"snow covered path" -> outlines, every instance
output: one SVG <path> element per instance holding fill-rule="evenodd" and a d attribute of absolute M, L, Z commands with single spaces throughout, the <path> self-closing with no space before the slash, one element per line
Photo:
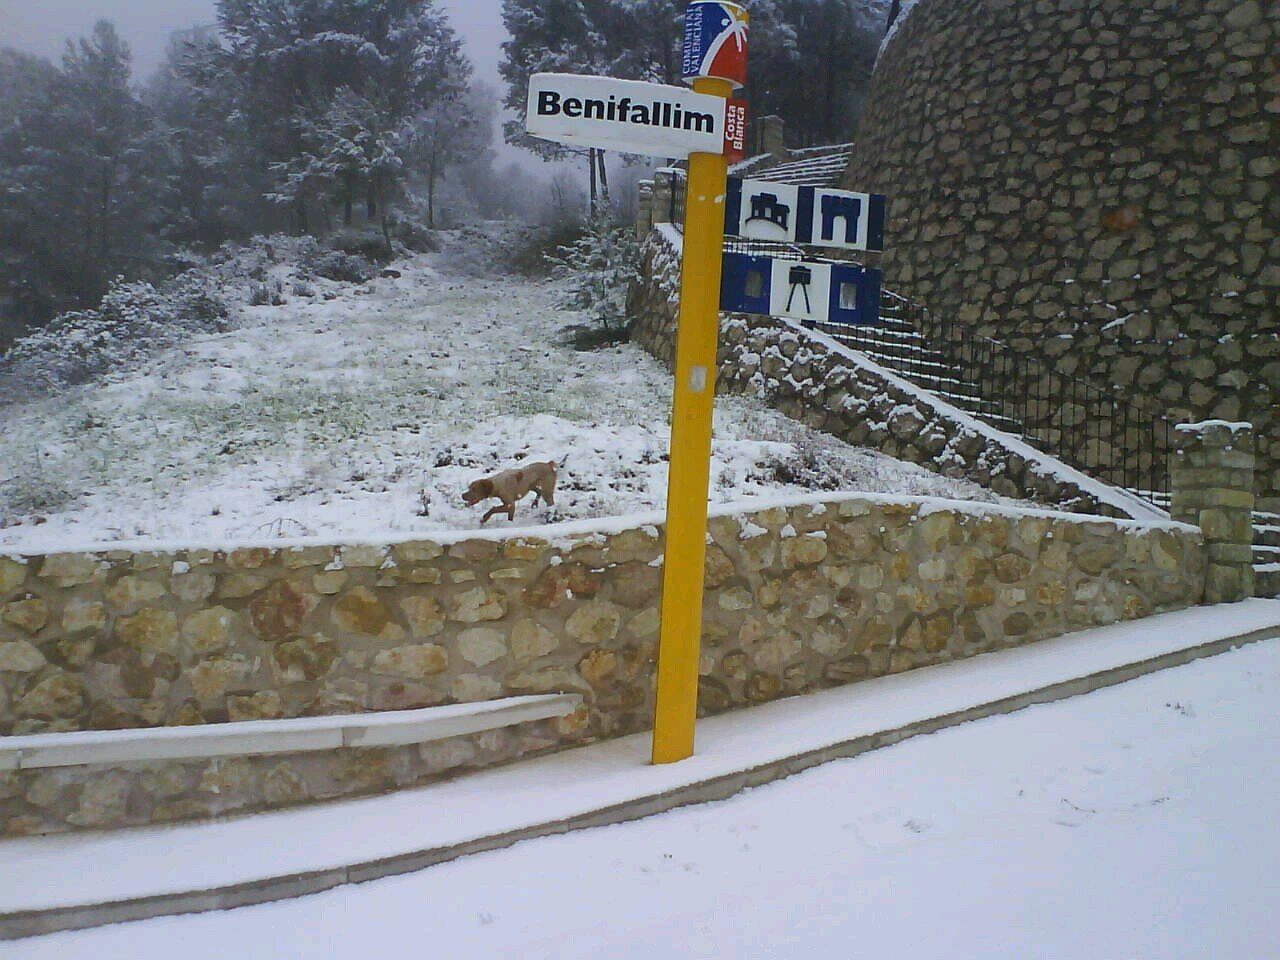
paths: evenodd
<path fill-rule="evenodd" d="M 527 458 L 564 460 L 555 508 L 520 506 L 516 524 L 599 518 L 659 509 L 665 504 L 670 375 L 632 344 L 581 353 L 568 345 L 567 332 L 582 316 L 558 307 L 559 285 L 509 276 L 483 263 L 483 237 L 473 233 L 443 251 L 395 264 L 403 276 L 358 286 L 331 284 L 316 288 L 336 299 L 290 296 L 283 306 L 242 307 L 245 320 L 232 332 L 198 337 L 140 367 L 48 400 L 0 412 L 6 440 L 0 448 L 0 550 L 42 552 L 91 548 L 106 542 L 141 541 L 207 546 L 291 538 L 399 537 L 478 526 L 483 509 L 465 507 L 457 497 L 471 480 Z M 718 399 L 711 496 L 714 503 L 821 488 L 994 500 L 990 491 L 844 444 L 797 424 L 750 398 Z"/>

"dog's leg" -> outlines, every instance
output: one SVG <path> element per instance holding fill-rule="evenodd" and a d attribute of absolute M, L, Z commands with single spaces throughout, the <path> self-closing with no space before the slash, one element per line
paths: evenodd
<path fill-rule="evenodd" d="M 508 506 L 508 517 L 509 521 L 514 521 L 515 507 L 516 505 L 514 501 Z"/>
<path fill-rule="evenodd" d="M 505 505 L 500 505 L 492 508 L 484 515 L 481 521 L 482 526 L 493 515 L 501 512 L 505 509 Z"/>

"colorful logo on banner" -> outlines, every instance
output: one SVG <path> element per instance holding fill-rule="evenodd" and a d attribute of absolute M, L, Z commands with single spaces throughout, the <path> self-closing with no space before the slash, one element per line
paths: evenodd
<path fill-rule="evenodd" d="M 738 5 L 720 0 L 695 0 L 686 7 L 682 65 L 682 78 L 686 81 L 707 77 L 729 80 L 738 87 L 746 83 L 748 12 Z"/>

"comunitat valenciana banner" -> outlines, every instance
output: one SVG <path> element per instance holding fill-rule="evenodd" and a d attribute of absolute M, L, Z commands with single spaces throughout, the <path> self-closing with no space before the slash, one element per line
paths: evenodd
<path fill-rule="evenodd" d="M 696 152 L 721 154 L 725 140 L 725 99 L 698 93 L 680 87 L 602 77 L 541 73 L 530 78 L 525 127 L 530 135 L 556 141 L 646 155 L 674 157 Z"/>

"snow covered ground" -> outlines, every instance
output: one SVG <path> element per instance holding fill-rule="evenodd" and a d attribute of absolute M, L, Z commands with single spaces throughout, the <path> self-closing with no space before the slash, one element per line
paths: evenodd
<path fill-rule="evenodd" d="M 1273 715 L 1280 684 L 1280 640 L 1271 640 L 1074 699 L 972 723 L 813 770 L 732 798 L 625 824 L 536 840 L 402 876 L 290 901 L 220 913 L 160 919 L 0 945 L 0 958 L 43 960 L 89 957 L 219 959 L 436 954 L 453 958 L 839 958 L 870 957 L 1095 960 L 1099 958 L 1213 958 L 1245 960 L 1275 956 L 1274 869 L 1280 855 L 1274 812 L 1280 797 L 1280 728 Z"/>
<path fill-rule="evenodd" d="M 520 506 L 516 525 L 621 515 L 662 508 L 665 502 L 671 378 L 657 362 L 631 344 L 587 352 L 574 351 L 566 335 L 582 317 L 558 307 L 559 285 L 510 276 L 494 255 L 493 226 L 449 235 L 443 251 L 394 264 L 403 276 L 355 286 L 323 284 L 315 292 L 339 292 L 333 300 L 289 295 L 283 306 L 240 306 L 237 329 L 198 337 L 139 366 L 53 398 L 0 411 L 0 550 L 43 552 L 138 540 L 200 545 L 306 537 L 402 537 L 478 526 L 485 507 L 466 508 L 458 496 L 471 480 L 526 458 L 564 460 L 555 508 Z M 718 399 L 710 494 L 716 504 L 760 495 L 834 489 L 997 501 L 990 491 L 847 445 L 788 420 L 752 398 Z"/>

